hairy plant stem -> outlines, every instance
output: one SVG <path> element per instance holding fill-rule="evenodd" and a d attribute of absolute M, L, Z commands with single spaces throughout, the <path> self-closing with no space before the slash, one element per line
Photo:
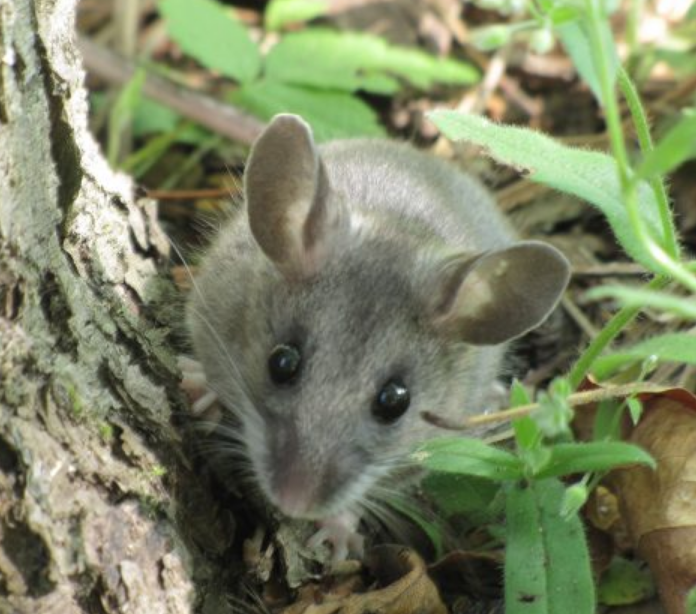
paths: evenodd
<path fill-rule="evenodd" d="M 696 293 L 696 277 L 684 266 L 667 252 L 654 240 L 640 215 L 638 200 L 637 184 L 632 177 L 633 173 L 629 163 L 621 125 L 621 120 L 613 83 L 606 58 L 609 58 L 605 40 L 602 34 L 603 17 L 600 0 L 587 0 L 589 23 L 589 34 L 594 63 L 599 79 L 604 107 L 613 153 L 617 163 L 619 178 L 631 225 L 637 237 L 646 250 L 652 261 L 654 269 L 677 280 L 690 290 Z"/>
<path fill-rule="evenodd" d="M 602 352 L 641 311 L 642 307 L 626 306 L 617 312 L 585 349 L 572 368 L 568 376 L 569 381 L 572 389 L 576 389 L 580 384 L 589 371 L 593 363 Z M 657 276 L 647 284 L 647 289 L 658 290 L 663 288 L 669 283 L 670 278 L 666 276 Z"/>
<path fill-rule="evenodd" d="M 654 261 L 655 267 L 662 272 L 649 283 L 647 288 L 653 290 L 664 288 L 672 276 L 691 290 L 696 292 L 696 279 L 687 267 L 678 261 L 679 247 L 667 196 L 662 180 L 658 178 L 651 182 L 659 209 L 667 251 L 654 241 L 640 216 L 638 201 L 637 183 L 632 179 L 633 172 L 629 163 L 615 91 L 607 60 L 608 52 L 602 32 L 602 15 L 598 0 L 587 0 L 588 14 L 590 23 L 589 34 L 595 67 L 598 75 L 609 134 L 623 196 L 628 210 L 630 222 L 637 236 Z M 569 373 L 569 379 L 572 389 L 576 389 L 590 370 L 593 363 L 602 352 L 641 311 L 641 307 L 627 306 L 618 311 L 583 352 Z M 645 154 L 653 148 L 648 122 L 638 95 L 626 72 L 620 67 L 618 74 L 620 87 L 629 107 L 642 150 Z"/>
<path fill-rule="evenodd" d="M 629 109 L 639 142 L 643 157 L 654 149 L 649 123 L 638 93 L 627 72 L 623 67 L 619 67 L 618 76 L 619 86 Z M 664 237 L 663 237 L 665 249 L 673 258 L 678 259 L 680 255 L 680 248 L 676 233 L 673 216 L 664 182 L 661 176 L 654 176 L 649 183 L 657 201 Z"/>

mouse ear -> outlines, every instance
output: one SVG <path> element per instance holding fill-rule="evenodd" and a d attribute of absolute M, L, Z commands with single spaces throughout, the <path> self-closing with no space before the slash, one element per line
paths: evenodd
<path fill-rule="evenodd" d="M 493 345 L 518 337 L 541 324 L 557 304 L 569 280 L 570 268 L 568 261 L 556 248 L 544 243 L 527 240 L 501 250 L 486 252 L 476 257 L 457 255 L 448 259 L 441 265 L 432 294 L 432 307 L 436 325 L 454 333 L 462 341 L 476 345 Z"/>
<path fill-rule="evenodd" d="M 245 172 L 245 193 L 251 230 L 259 246 L 284 274 L 292 278 L 308 278 L 319 270 L 329 252 L 336 244 L 335 236 L 345 217 L 343 209 L 335 198 L 328 207 L 329 182 L 314 142 L 311 127 L 297 115 L 282 114 L 275 117 L 254 144 Z"/>

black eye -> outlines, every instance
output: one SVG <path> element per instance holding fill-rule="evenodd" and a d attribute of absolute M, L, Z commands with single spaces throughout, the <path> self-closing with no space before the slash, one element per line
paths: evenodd
<path fill-rule="evenodd" d="M 410 404 L 410 392 L 403 382 L 399 379 L 394 379 L 387 382 L 380 391 L 377 396 L 373 405 L 372 412 L 377 421 L 386 424 L 392 423 L 399 419 L 407 410 Z"/>
<path fill-rule="evenodd" d="M 268 363 L 269 372 L 272 379 L 276 384 L 286 384 L 291 382 L 298 374 L 301 362 L 301 354 L 297 347 L 290 345 L 279 345 L 274 348 L 269 358 Z"/>

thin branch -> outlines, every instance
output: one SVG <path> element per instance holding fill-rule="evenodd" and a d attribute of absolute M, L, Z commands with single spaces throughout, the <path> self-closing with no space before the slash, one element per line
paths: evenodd
<path fill-rule="evenodd" d="M 159 76 L 148 73 L 143 88 L 143 95 L 165 105 L 183 116 L 192 120 L 216 133 L 238 142 L 251 145 L 265 126 L 260 120 L 232 106 L 224 104 L 208 96 L 173 83 Z M 113 84 L 125 84 L 131 79 L 136 69 L 134 65 L 113 52 L 84 37 L 79 37 L 78 46 L 82 54 L 86 69 L 95 76 Z"/>

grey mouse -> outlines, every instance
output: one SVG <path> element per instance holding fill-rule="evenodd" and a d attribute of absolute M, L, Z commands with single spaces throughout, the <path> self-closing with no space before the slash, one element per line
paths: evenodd
<path fill-rule="evenodd" d="M 198 412 L 216 399 L 239 419 L 239 432 L 226 432 L 232 446 L 242 447 L 253 479 L 267 499 L 287 516 L 318 520 L 321 527 L 312 542 L 330 541 L 338 559 L 361 547 L 356 522 L 370 505 L 371 492 L 403 466 L 416 443 L 443 434 L 420 417 L 424 410 L 452 419 L 490 409 L 491 392 L 497 380 L 506 343 L 540 324 L 555 307 L 569 280 L 569 263 L 558 250 L 542 242 L 518 240 L 486 190 L 456 167 L 404 144 L 380 140 L 342 140 L 317 147 L 310 128 L 298 115 L 276 115 L 254 145 L 244 174 L 244 207 L 224 226 L 203 261 L 187 306 L 187 323 L 198 363 L 189 363 L 188 377 L 205 384 L 210 392 L 198 402 Z"/>

